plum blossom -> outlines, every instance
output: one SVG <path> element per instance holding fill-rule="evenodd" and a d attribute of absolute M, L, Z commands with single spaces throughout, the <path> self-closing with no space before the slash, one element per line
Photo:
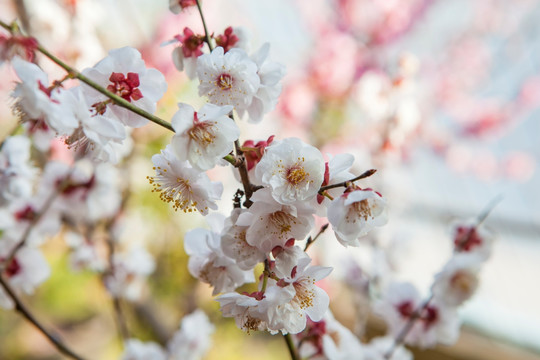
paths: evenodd
<path fill-rule="evenodd" d="M 32 193 L 33 184 L 37 174 L 37 169 L 30 163 L 30 150 L 31 144 L 29 138 L 21 135 L 17 136 L 12 136 L 5 139 L 0 150 L 0 205 L 17 198 L 28 198 Z"/>
<path fill-rule="evenodd" d="M 86 238 L 80 234 L 70 231 L 64 235 L 64 238 L 71 251 L 70 254 L 70 264 L 73 269 L 77 271 L 79 270 L 88 269 L 95 272 L 103 272 L 106 268 L 106 262 L 99 255 L 95 246 Z"/>
<path fill-rule="evenodd" d="M 130 46 L 111 50 L 108 56 L 99 62 L 94 67 L 83 70 L 84 75 L 129 102 L 150 113 L 154 113 L 157 101 L 163 96 L 167 87 L 164 76 L 156 69 L 147 68 L 138 51 Z M 133 127 L 140 127 L 148 123 L 148 120 L 126 109 L 110 103 L 108 98 L 87 85 L 83 85 L 83 90 L 89 104 L 95 109 L 96 113 L 103 115 L 110 111 L 112 115 L 126 125 Z"/>
<path fill-rule="evenodd" d="M 265 259 L 265 253 L 255 246 L 251 245 L 247 242 L 247 234 L 248 226 L 238 225 L 237 220 L 244 210 L 240 209 L 233 209 L 231 215 L 225 220 L 225 224 L 221 236 L 221 246 L 224 254 L 237 262 L 238 267 L 244 270 L 249 270 L 254 268 L 259 263 Z"/>
<path fill-rule="evenodd" d="M 237 225 L 244 226 L 249 226 L 246 232 L 246 239 L 247 243 L 267 253 L 277 246 L 283 247 L 288 240 L 292 238 L 297 239 L 303 239 L 309 232 L 312 228 L 314 223 L 313 213 L 313 209 L 307 204 L 299 202 L 291 205 L 284 205 L 275 201 L 272 197 L 268 189 L 261 189 L 254 194 L 251 199 L 254 202 L 251 207 L 238 218 Z"/>
<path fill-rule="evenodd" d="M 482 226 L 478 226 L 471 221 L 463 223 L 459 223 L 454 226 L 453 243 L 454 241 L 454 251 L 457 253 L 461 252 L 466 253 L 474 253 L 486 260 L 491 255 L 494 239 L 493 235 Z"/>
<path fill-rule="evenodd" d="M 68 106 L 63 106 L 62 101 L 62 95 L 66 91 L 54 84 L 49 87 L 48 75 L 36 65 L 23 60 L 17 57 L 13 59 L 12 65 L 19 78 L 22 82 L 17 84 L 11 96 L 16 98 L 15 111 L 20 115 L 22 122 L 38 119 L 44 119 L 49 127 L 53 129 L 58 133 L 64 135 L 69 135 L 78 126 L 77 121 L 72 115 Z"/>
<path fill-rule="evenodd" d="M 203 358 L 211 346 L 211 336 L 215 329 L 214 325 L 211 323 L 205 313 L 201 310 L 197 310 L 192 313 L 185 316 L 182 320 L 180 329 L 175 333 L 168 343 L 169 360 L 197 360 Z"/>
<path fill-rule="evenodd" d="M 306 201 L 315 197 L 323 181 L 325 168 L 324 161 L 322 155 L 318 149 L 310 145 L 303 143 L 299 138 L 287 138 L 281 141 L 274 142 L 266 148 L 265 152 L 261 160 L 257 165 L 255 169 L 255 174 L 262 184 L 271 188 L 272 192 L 272 197 L 278 202 L 282 204 L 291 204 L 297 201 Z"/>
<path fill-rule="evenodd" d="M 251 105 L 253 98 L 260 86 L 260 79 L 257 73 L 257 64 L 249 58 L 245 51 L 238 49 L 232 49 L 225 54 L 223 47 L 217 47 L 209 54 L 204 54 L 199 57 L 197 61 L 197 74 L 200 82 L 198 90 L 200 96 L 207 96 L 210 103 L 222 106 L 227 105 L 232 105 L 238 111 L 244 110 Z"/>
<path fill-rule="evenodd" d="M 204 42 L 204 35 L 196 35 L 189 27 L 185 27 L 182 34 L 175 35 L 174 40 L 162 44 L 165 45 L 176 42 L 181 43 L 181 46 L 177 46 L 173 51 L 172 56 L 175 67 L 180 71 L 185 71 L 187 75 L 190 79 L 194 79 L 196 75 L 197 58 L 203 54 L 202 49 Z"/>
<path fill-rule="evenodd" d="M 338 240 L 343 246 L 360 246 L 359 238 L 365 235 L 376 226 L 382 226 L 387 222 L 386 211 L 386 202 L 380 194 L 370 189 L 349 188 L 343 195 L 334 199 L 328 206 L 328 220 L 332 226 Z"/>
<path fill-rule="evenodd" d="M 124 351 L 121 356 L 120 360 L 167 360 L 167 355 L 165 351 L 160 347 L 160 345 L 154 342 L 143 342 L 137 339 L 132 338 L 127 340 L 124 345 Z"/>
<path fill-rule="evenodd" d="M 386 290 L 380 302 L 375 305 L 375 312 L 384 318 L 388 326 L 390 335 L 395 338 L 401 332 L 403 328 L 413 316 L 418 316 L 411 329 L 405 338 L 405 343 L 418 346 L 423 348 L 433 346 L 438 343 L 449 345 L 453 344 L 457 339 L 459 335 L 459 322 L 455 307 L 449 307 L 441 303 L 434 299 L 427 303 L 422 301 L 416 288 L 411 283 L 391 283 Z M 419 315 L 415 315 L 418 310 Z"/>
<path fill-rule="evenodd" d="M 32 37 L 27 37 L 20 35 L 8 35 L 0 34 L 0 66 L 4 61 L 8 61 L 12 59 L 17 56 L 29 62 L 33 62 L 35 57 L 35 51 L 37 50 L 38 44 L 37 40 Z"/>
<path fill-rule="evenodd" d="M 182 161 L 188 160 L 193 167 L 202 170 L 207 170 L 213 168 L 222 158 L 233 150 L 233 143 L 239 138 L 240 131 L 234 121 L 227 116 L 233 110 L 232 106 L 218 106 L 211 104 L 206 104 L 196 113 L 191 105 L 179 103 L 179 109 L 173 117 L 171 123 L 176 133 L 171 140 L 171 147 L 174 151 L 178 159 Z"/>
<path fill-rule="evenodd" d="M 262 119 L 263 115 L 274 109 L 278 101 L 282 88 L 280 81 L 285 76 L 285 67 L 279 63 L 266 60 L 270 51 L 270 46 L 267 42 L 255 53 L 250 57 L 257 64 L 257 74 L 260 80 L 260 85 L 249 106 L 245 110 L 249 116 L 249 122 L 254 123 L 259 123 Z M 244 113 L 244 108 L 237 108 L 238 113 L 242 117 Z"/>
<path fill-rule="evenodd" d="M 154 155 L 152 158 L 156 175 L 152 177 L 147 177 L 153 188 L 152 192 L 159 192 L 161 200 L 168 203 L 172 203 L 175 211 L 180 209 L 185 212 L 199 211 L 201 214 L 206 215 L 209 209 L 217 210 L 216 200 L 220 199 L 223 189 L 223 185 L 219 182 L 211 182 L 207 175 L 194 168 L 186 161 L 182 161 L 177 158 L 169 145 L 159 154 Z"/>
<path fill-rule="evenodd" d="M 32 294 L 35 288 L 46 280 L 50 275 L 50 268 L 42 253 L 37 249 L 23 245 L 17 252 L 15 256 L 7 266 L 3 273 L 4 277 L 16 293 Z M 10 297 L 5 293 L 3 288 L 0 288 L 0 307 L 7 309 L 12 309 L 14 304 Z M 12 247 L 8 245 L 12 243 L 2 239 L 0 251 L 0 264 L 3 264 Z"/>
<path fill-rule="evenodd" d="M 267 330 L 268 324 L 268 318 L 265 310 L 269 305 L 268 299 L 261 293 L 247 294 L 241 294 L 234 292 L 231 292 L 220 295 L 216 300 L 220 303 L 220 309 L 224 317 L 234 317 L 238 328 L 247 332 L 254 331 L 262 331 Z M 283 299 L 279 299 L 278 304 L 280 304 L 290 300 L 290 296 Z"/>
<path fill-rule="evenodd" d="M 76 87 L 69 91 L 72 100 L 68 103 L 71 105 L 73 115 L 78 120 L 79 125 L 70 136 L 66 138 L 65 142 L 71 148 L 88 152 L 94 159 L 109 161 L 112 163 L 117 163 L 121 157 L 119 153 L 124 139 L 126 139 L 126 130 L 125 126 L 112 116 L 112 112 L 107 112 L 103 114 L 95 113 L 91 107 L 87 104 L 86 99 L 80 87 Z"/>
<path fill-rule="evenodd" d="M 432 288 L 432 292 L 436 300 L 449 306 L 458 306 L 467 300 L 472 297 L 478 286 L 478 275 L 483 259 L 476 254 L 463 253 L 459 253 L 454 256 L 436 276 Z"/>
<path fill-rule="evenodd" d="M 330 267 L 310 266 L 311 260 L 306 253 L 304 256 L 300 257 L 297 264 L 290 273 L 282 273 L 277 267 L 275 270 L 276 275 L 281 278 L 274 286 L 269 287 L 268 291 L 285 291 L 293 294 L 292 300 L 280 306 L 269 310 L 269 329 L 274 330 L 279 330 L 285 333 L 297 333 L 303 330 L 306 326 L 306 314 L 312 320 L 317 321 L 321 320 L 328 308 L 329 302 L 329 298 L 325 291 L 315 285 L 316 282 L 328 276 L 332 270 Z"/>
<path fill-rule="evenodd" d="M 223 219 L 219 218 L 219 214 L 212 214 L 207 217 L 213 227 L 212 231 L 200 228 L 187 232 L 184 238 L 184 248 L 189 257 L 188 268 L 190 273 L 201 281 L 209 284 L 214 287 L 213 291 L 213 295 L 223 292 L 233 291 L 238 287 L 246 283 L 254 281 L 253 271 L 245 271 L 240 268 L 233 259 L 231 259 L 224 255 L 221 246 L 221 238 L 220 234 L 223 228 Z"/>
<path fill-rule="evenodd" d="M 175 14 L 179 14 L 183 9 L 196 5 L 196 0 L 169 0 L 169 10 Z"/>
<path fill-rule="evenodd" d="M 232 27 L 230 26 L 225 29 L 223 34 L 221 34 L 214 36 L 216 43 L 216 45 L 223 48 L 225 53 L 234 48 L 238 48 L 243 49 L 247 51 L 248 39 L 248 34 L 245 28 L 241 27 Z"/>

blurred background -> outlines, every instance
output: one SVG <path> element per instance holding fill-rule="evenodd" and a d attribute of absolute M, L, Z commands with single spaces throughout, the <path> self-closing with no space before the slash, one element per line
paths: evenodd
<path fill-rule="evenodd" d="M 479 215 L 496 197 L 503 197 L 484 224 L 497 238 L 493 255 L 483 269 L 478 293 L 462 308 L 463 332 L 456 346 L 414 353 L 417 359 L 540 359 L 540 199 L 539 146 L 540 124 L 540 2 L 533 0 L 451 0 L 293 0 L 204 0 L 203 6 L 210 32 L 221 33 L 227 26 L 243 26 L 250 34 L 250 53 L 269 41 L 272 59 L 288 67 L 278 108 L 257 125 L 242 124 L 241 140 L 296 136 L 318 147 L 325 154 L 354 153 L 354 173 L 375 167 L 379 172 L 365 183 L 381 192 L 390 202 L 389 224 L 368 237 L 359 249 L 341 248 L 329 230 L 310 250 L 318 263 L 328 266 L 339 264 L 323 286 L 329 293 L 336 318 L 365 339 L 384 332 L 383 322 L 368 312 L 359 284 L 362 276 L 372 280 L 390 278 L 411 281 L 427 294 L 433 277 L 451 255 L 451 224 L 458 219 L 470 219 Z M 259 359 L 288 358 L 282 338 L 256 333 L 245 335 L 230 320 L 222 318 L 207 286 L 199 283 L 187 273 L 187 258 L 183 251 L 182 234 L 205 223 L 203 217 L 176 214 L 153 194 L 145 178 L 153 172 L 150 157 L 170 142 L 170 134 L 155 125 L 134 130 L 135 152 L 124 166 L 127 176 L 121 180 L 131 189 L 121 233 L 126 240 L 145 243 L 158 262 L 140 301 L 123 304 L 131 334 L 141 339 L 165 342 L 179 324 L 182 316 L 201 306 L 217 326 L 209 359 L 249 359 L 256 350 Z M 159 46 L 187 27 L 203 32 L 196 7 L 173 16 L 166 1 L 120 0 L 1 0 L 0 18 L 7 23 L 17 18 L 24 29 L 59 57 L 82 70 L 103 58 L 110 49 L 129 45 L 140 49 L 148 66 L 164 72 L 170 88 L 158 106 L 158 116 L 169 120 L 179 101 L 198 107 L 204 102 L 197 95 L 197 84 L 175 69 L 170 56 L 175 45 Z M 46 324 L 54 325 L 72 347 L 94 359 L 115 359 L 123 350 L 114 324 L 113 307 L 99 277 L 88 271 L 72 272 L 63 239 L 59 236 L 46 244 L 46 252 L 54 273 L 33 297 L 24 299 Z M 0 314 L 0 359 L 60 359 L 44 338 L 16 314 L 2 310 Z M 0 67 L 0 132 L 3 138 L 16 124 L 8 99 L 16 78 L 8 65 Z M 226 214 L 237 186 L 228 167 L 214 170 L 210 177 L 224 181 L 226 189 L 220 207 Z M 37 59 L 53 80 L 64 74 L 46 58 Z"/>

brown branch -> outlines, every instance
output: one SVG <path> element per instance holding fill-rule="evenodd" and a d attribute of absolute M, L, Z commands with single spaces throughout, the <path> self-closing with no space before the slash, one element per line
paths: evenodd
<path fill-rule="evenodd" d="M 306 252 L 310 245 L 313 244 L 322 233 L 329 227 L 329 223 L 327 223 L 321 227 L 319 231 L 313 239 L 311 236 L 307 239 L 307 241 L 304 250 Z"/>
<path fill-rule="evenodd" d="M 17 311 L 26 319 L 40 331 L 43 335 L 47 337 L 50 342 L 57 348 L 59 352 L 73 359 L 83 360 L 83 358 L 75 353 L 63 343 L 59 336 L 46 329 L 20 300 L 11 287 L 0 273 L 0 284 L 3 288 L 7 294 L 15 304 L 15 310 Z"/>
<path fill-rule="evenodd" d="M 352 179 L 342 182 L 334 184 L 323 186 L 319 189 L 319 193 L 321 194 L 325 191 L 331 189 L 341 187 L 347 187 L 349 183 L 369 177 L 373 175 L 378 170 L 374 169 L 371 169 L 366 171 L 360 175 Z"/>
<path fill-rule="evenodd" d="M 197 5 L 198 9 L 201 19 L 205 34 L 205 40 L 211 52 L 213 50 L 213 46 L 211 42 L 211 38 L 209 33 L 207 27 L 205 20 L 200 2 L 200 0 L 196 0 Z"/>

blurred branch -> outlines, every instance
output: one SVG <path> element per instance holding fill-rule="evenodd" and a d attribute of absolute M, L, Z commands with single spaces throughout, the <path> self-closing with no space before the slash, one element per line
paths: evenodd
<path fill-rule="evenodd" d="M 366 171 L 360 175 L 352 179 L 342 182 L 334 184 L 323 186 L 319 189 L 319 193 L 323 194 L 322 193 L 327 190 L 340 187 L 345 187 L 349 186 L 346 184 L 372 176 L 378 170 L 374 169 L 371 169 Z"/>
<path fill-rule="evenodd" d="M 83 360 L 83 358 L 75 353 L 69 348 L 65 345 L 57 334 L 54 334 L 45 328 L 35 317 L 23 303 L 22 303 L 8 283 L 0 273 L 0 284 L 3 288 L 7 294 L 15 304 L 15 310 L 19 312 L 22 316 L 35 326 L 42 334 L 46 336 L 53 345 L 63 354 L 73 359 Z"/>

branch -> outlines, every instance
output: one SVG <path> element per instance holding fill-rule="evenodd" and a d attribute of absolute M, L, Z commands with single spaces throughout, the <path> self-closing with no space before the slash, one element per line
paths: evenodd
<path fill-rule="evenodd" d="M 292 360 L 299 360 L 300 358 L 296 349 L 293 342 L 292 337 L 290 334 L 283 335 L 283 336 L 286 342 Z"/>
<path fill-rule="evenodd" d="M 341 187 L 347 187 L 349 183 L 369 177 L 373 175 L 377 170 L 375 169 L 371 169 L 366 171 L 360 175 L 350 180 L 334 184 L 323 186 L 319 189 L 319 193 L 321 194 L 325 191 L 331 189 Z"/>
<path fill-rule="evenodd" d="M 0 284 L 3 288 L 7 294 L 15 304 L 15 310 L 17 311 L 25 318 L 37 328 L 42 334 L 46 336 L 51 343 L 57 348 L 59 352 L 73 359 L 83 360 L 83 358 L 75 353 L 64 344 L 61 340 L 57 334 L 54 334 L 47 330 L 35 317 L 26 307 L 20 300 L 17 296 L 14 291 L 8 283 L 0 273 Z"/>
<path fill-rule="evenodd" d="M 200 2 L 200 0 L 196 0 L 197 5 L 198 9 L 201 19 L 205 34 L 205 40 L 211 52 L 213 50 L 213 46 L 211 42 L 211 38 L 208 31 L 206 23 L 204 17 L 202 9 Z"/>
<path fill-rule="evenodd" d="M 327 223 L 321 227 L 319 231 L 313 239 L 311 236 L 307 239 L 307 242 L 305 246 L 304 251 L 308 251 L 307 250 L 311 244 L 313 244 L 322 233 L 329 227 L 329 223 Z"/>

